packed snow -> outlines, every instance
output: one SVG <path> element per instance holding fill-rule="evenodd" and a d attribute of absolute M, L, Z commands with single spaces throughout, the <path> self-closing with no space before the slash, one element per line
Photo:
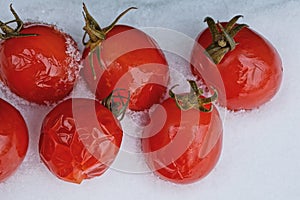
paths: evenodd
<path fill-rule="evenodd" d="M 300 52 L 299 26 L 300 14 L 300 0 L 244 0 L 215 0 L 205 1 L 187 0 L 183 1 L 161 0 L 104 0 L 100 1 L 92 0 L 85 1 L 89 10 L 102 27 L 111 23 L 116 16 L 130 6 L 137 6 L 138 10 L 130 11 L 119 23 L 126 24 L 139 28 L 152 35 L 166 51 L 166 55 L 171 69 L 171 79 L 170 86 L 179 83 L 178 91 L 187 89 L 184 79 L 192 78 L 188 66 L 188 56 L 192 47 L 188 41 L 193 40 L 207 26 L 203 21 L 207 15 L 221 21 L 225 21 L 238 14 L 245 16 L 240 22 L 245 23 L 268 39 L 275 46 L 283 61 L 284 75 L 280 91 L 269 103 L 253 111 L 231 112 L 219 107 L 224 127 L 223 151 L 219 162 L 210 174 L 202 180 L 193 184 L 185 185 L 177 185 L 161 180 L 150 172 L 145 163 L 141 154 L 138 139 L 140 132 L 140 125 L 149 119 L 142 113 L 128 113 L 122 124 L 125 134 L 120 153 L 113 165 L 104 175 L 84 182 L 80 185 L 64 182 L 52 175 L 40 160 L 38 152 L 38 143 L 42 121 L 45 115 L 50 111 L 53 106 L 41 106 L 25 101 L 9 91 L 1 82 L 0 87 L 0 97 L 6 100 L 16 107 L 22 113 L 28 126 L 30 134 L 30 142 L 28 151 L 24 161 L 16 173 L 6 181 L 0 184 L 0 199 L 7 200 L 48 200 L 57 200 L 136 199 L 165 199 L 180 200 L 184 199 L 193 200 L 203 199 L 208 200 L 235 200 L 240 199 L 247 200 L 260 199 L 269 200 L 298 199 L 300 195 L 300 144 L 299 123 L 300 105 L 297 101 L 300 97 L 300 86 L 298 82 L 300 71 L 298 59 Z M 82 1 L 78 0 L 58 1 L 60 0 L 44 1 L 33 0 L 27 1 L 16 0 L 12 1 L 0 1 L 0 19 L 7 22 L 13 18 L 9 10 L 9 4 L 13 2 L 13 6 L 24 21 L 35 21 L 55 24 L 73 37 L 82 52 L 83 48 L 81 42 L 84 23 L 82 12 Z M 78 83 L 70 96 L 93 98 L 84 80 L 80 77 Z M 166 30 L 171 35 L 159 35 Z"/>

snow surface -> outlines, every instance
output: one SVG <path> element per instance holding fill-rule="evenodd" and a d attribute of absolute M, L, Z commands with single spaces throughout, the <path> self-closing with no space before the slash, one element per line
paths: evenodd
<path fill-rule="evenodd" d="M 132 173 L 125 169 L 135 167 L 141 172 L 148 170 L 139 155 L 127 160 L 120 154 L 113 167 L 100 177 L 85 181 L 81 185 L 77 185 L 61 181 L 52 175 L 40 161 L 38 154 L 38 147 L 39 131 L 43 118 L 52 107 L 40 106 L 26 102 L 13 94 L 0 84 L 0 97 L 7 100 L 21 111 L 29 127 L 30 133 L 30 143 L 26 158 L 15 175 L 0 185 L 0 200 L 7 200 L 49 200 L 116 199 L 165 199 L 180 200 L 184 199 L 223 200 L 245 200 L 262 199 L 267 200 L 300 199 L 300 143 L 299 124 L 300 104 L 296 101 L 300 99 L 299 75 L 300 71 L 298 59 L 300 52 L 299 26 L 300 14 L 300 0 L 215 0 L 205 1 L 187 0 L 183 1 L 161 0 L 124 0 L 120 1 L 102 0 L 88 0 L 84 2 L 101 25 L 108 25 L 117 14 L 130 6 L 135 6 L 140 9 L 128 13 L 120 22 L 146 30 L 150 27 L 161 28 L 177 31 L 193 39 L 206 25 L 202 20 L 208 15 L 220 20 L 227 20 L 237 14 L 245 15 L 241 21 L 265 36 L 276 47 L 282 58 L 284 69 L 284 77 L 281 89 L 272 101 L 257 110 L 246 112 L 233 113 L 220 109 L 224 123 L 224 145 L 221 157 L 215 169 L 204 179 L 196 183 L 188 185 L 177 185 L 161 180 L 150 173 Z M 57 0 L 45 1 L 33 0 L 27 1 L 16 0 L 12 1 L 0 1 L 0 19 L 8 22 L 12 17 L 8 9 L 11 2 L 24 21 L 40 21 L 55 24 L 71 35 L 78 43 L 82 51 L 81 38 L 83 34 L 82 0 Z M 125 152 L 139 152 L 138 142 L 131 136 L 138 132 L 138 127 L 128 117 L 122 122 L 126 134 L 122 146 Z M 189 75 L 188 68 L 183 68 L 185 61 L 171 54 L 166 54 L 172 70 L 172 80 L 184 80 Z M 79 97 L 92 97 L 84 82 L 81 78 L 72 95 Z M 173 43 L 188 51 L 191 47 L 180 40 Z"/>

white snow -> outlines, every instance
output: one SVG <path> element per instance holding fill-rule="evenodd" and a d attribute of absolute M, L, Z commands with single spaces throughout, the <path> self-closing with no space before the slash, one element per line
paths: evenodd
<path fill-rule="evenodd" d="M 67 63 L 71 63 L 69 65 L 69 70 L 67 71 L 68 75 L 68 79 L 65 81 L 74 82 L 75 79 L 78 78 L 80 69 L 83 67 L 80 63 L 81 57 L 81 55 L 78 49 L 77 50 L 77 46 L 72 38 L 69 38 L 72 36 L 67 35 L 66 38 L 66 44 L 67 46 L 66 53 L 69 57 L 70 61 L 68 60 L 64 61 Z M 74 72 L 75 70 L 75 74 Z"/>
<path fill-rule="evenodd" d="M 161 31 L 165 29 L 176 31 L 193 40 L 207 25 L 202 21 L 208 15 L 220 21 L 227 20 L 237 14 L 241 14 L 245 17 L 239 22 L 245 23 L 268 39 L 277 49 L 282 59 L 284 67 L 284 78 L 280 91 L 270 102 L 258 109 L 250 112 L 243 112 L 233 113 L 220 108 L 224 126 L 224 144 L 221 157 L 216 167 L 206 178 L 196 183 L 188 185 L 177 185 L 161 180 L 150 173 L 142 173 L 149 171 L 143 161 L 136 138 L 139 134 L 138 124 L 130 126 L 131 120 L 129 116 L 123 121 L 125 136 L 122 146 L 122 151 L 112 168 L 100 177 L 85 181 L 81 185 L 77 185 L 61 181 L 51 174 L 45 166 L 40 161 L 38 151 L 38 141 L 43 117 L 54 107 L 40 106 L 25 101 L 13 94 L 4 86 L 0 83 L 0 97 L 8 101 L 19 109 L 27 122 L 30 133 L 30 143 L 26 158 L 15 175 L 0 185 L 0 199 L 7 200 L 51 200 L 55 200 L 139 199 L 206 200 L 247 200 L 260 199 L 269 200 L 298 199 L 300 195 L 300 127 L 299 123 L 300 105 L 298 101 L 300 97 L 300 88 L 299 79 L 300 69 L 298 60 L 300 53 L 299 25 L 300 17 L 300 0 L 294 0 L 214 0 L 206 1 L 186 0 L 182 1 L 162 0 L 126 0 L 122 1 L 100 0 L 87 0 L 85 2 L 90 12 L 98 21 L 102 27 L 111 23 L 117 14 L 131 6 L 137 6 L 138 10 L 131 11 L 119 22 L 143 29 L 149 33 L 155 34 L 153 30 Z M 66 1 L 52 0 L 43 1 L 35 0 L 27 1 L 16 0 L 12 1 L 0 1 L 0 18 L 3 22 L 13 19 L 8 7 L 11 2 L 21 18 L 25 21 L 39 21 L 55 24 L 73 37 L 82 51 L 81 38 L 83 34 L 82 0 L 70 0 Z M 186 90 L 188 85 L 182 86 L 184 78 L 191 78 L 186 62 L 171 52 L 166 55 L 172 69 L 170 86 L 178 80 L 181 85 L 175 91 Z M 70 96 L 93 98 L 84 81 L 80 78 L 76 87 Z M 176 40 L 170 35 L 165 39 L 172 39 L 172 47 L 176 46 L 183 51 L 189 53 L 192 47 L 181 38 Z"/>

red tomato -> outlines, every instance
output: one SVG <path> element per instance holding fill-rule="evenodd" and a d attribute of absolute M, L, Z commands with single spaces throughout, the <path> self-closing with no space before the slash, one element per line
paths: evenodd
<path fill-rule="evenodd" d="M 271 99 L 278 92 L 282 79 L 282 74 L 283 70 L 280 56 L 273 46 L 262 36 L 249 28 L 235 23 L 240 16 L 236 16 L 230 23 L 220 23 L 229 36 L 229 40 L 225 38 L 225 34 L 221 30 L 221 25 L 215 25 L 211 18 L 207 18 L 207 21 L 212 22 L 216 30 L 214 44 L 215 50 L 219 48 L 219 50 L 214 52 L 211 47 L 210 55 L 217 65 L 207 62 L 203 55 L 203 49 L 199 48 L 199 44 L 203 47 L 208 49 L 212 42 L 212 34 L 208 28 L 198 35 L 197 42 L 194 47 L 191 60 L 193 74 L 219 89 L 221 86 L 218 82 L 222 81 L 222 88 L 226 91 L 226 95 L 219 91 L 220 96 L 227 96 L 219 103 L 231 110 L 240 110 L 244 109 L 249 110 L 257 108 Z M 220 76 L 219 81 L 216 75 L 209 74 L 204 70 L 213 70 L 208 68 L 216 68 Z M 233 30 L 238 26 L 242 29 L 234 36 Z M 234 37 L 232 48 L 229 44 L 230 38 Z M 232 26 L 230 29 L 228 25 Z"/>
<path fill-rule="evenodd" d="M 17 169 L 22 162 L 26 154 L 28 146 L 28 130 L 25 122 L 22 116 L 19 111 L 7 102 L 1 99 L 0 100 L 0 182 L 4 181 L 12 175 Z"/>
<path fill-rule="evenodd" d="M 83 54 L 84 64 L 84 75 L 87 82 L 92 90 L 100 100 L 104 99 L 115 89 L 119 88 L 129 90 L 131 95 L 129 105 L 129 109 L 136 111 L 144 110 L 150 108 L 154 103 L 159 103 L 166 90 L 169 79 L 169 71 L 166 59 L 162 51 L 153 39 L 145 33 L 135 28 L 124 25 L 114 25 L 109 29 L 93 28 L 104 35 L 103 39 L 97 38 L 93 42 L 91 38 L 96 36 L 88 31 L 91 25 L 96 22 L 91 23 L 92 19 L 89 19 L 89 14 L 85 8 L 87 22 L 85 29 L 90 36 L 90 40 L 87 43 Z"/>
<path fill-rule="evenodd" d="M 103 106 L 97 101 L 89 99 L 69 99 L 57 105 L 44 119 L 42 127 L 39 145 L 40 157 L 45 164 L 52 173 L 59 178 L 65 181 L 76 183 L 80 183 L 85 179 L 89 179 L 103 174 L 109 167 L 117 155 L 122 139 L 123 133 L 119 123 L 112 114 L 110 110 Z"/>
<path fill-rule="evenodd" d="M 186 110 L 180 110 L 173 98 L 168 98 L 151 113 L 151 123 L 143 131 L 142 150 L 145 154 L 147 163 L 151 170 L 161 178 L 176 183 L 185 184 L 194 182 L 206 176 L 211 171 L 218 161 L 222 147 L 222 123 L 217 109 L 213 106 L 210 112 L 203 112 L 194 108 Z"/>
<path fill-rule="evenodd" d="M 58 29 L 53 25 L 33 23 L 28 23 L 23 26 L 18 34 L 36 34 L 36 36 L 12 37 L 0 41 L 0 79 L 15 93 L 26 100 L 40 104 L 51 103 L 59 101 L 69 94 L 72 90 L 79 73 L 80 57 L 76 42 L 70 36 Z"/>

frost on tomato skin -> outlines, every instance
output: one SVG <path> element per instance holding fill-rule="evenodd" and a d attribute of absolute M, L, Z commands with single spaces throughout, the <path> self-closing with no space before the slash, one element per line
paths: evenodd
<path fill-rule="evenodd" d="M 147 164 L 152 171 L 161 178 L 175 183 L 184 184 L 192 183 L 201 179 L 208 175 L 215 166 L 220 156 L 222 147 L 222 137 L 223 133 L 222 124 L 219 114 L 214 106 L 212 111 L 207 113 L 194 109 L 183 111 L 179 109 L 173 99 L 169 98 L 161 104 L 161 106 L 154 110 L 151 114 L 151 124 L 143 130 L 142 149 L 145 155 Z M 166 117 L 162 126 L 160 121 L 163 117 L 162 116 Z"/>
<path fill-rule="evenodd" d="M 7 180 L 11 176 L 12 176 L 22 162 L 26 154 L 28 146 L 28 139 L 29 141 L 28 130 L 26 124 L 22 116 L 18 110 L 4 100 L 0 99 L 0 182 Z"/>
<path fill-rule="evenodd" d="M 81 57 L 76 43 L 70 36 L 58 29 L 53 25 L 34 23 L 29 23 L 24 25 L 19 34 L 36 34 L 38 35 L 15 38 L 9 38 L 0 42 L 0 79 L 15 93 L 26 100 L 40 104 L 44 104 L 56 102 L 62 99 L 71 92 L 79 75 Z"/>
<path fill-rule="evenodd" d="M 83 55 L 83 71 L 85 79 L 91 89 L 96 95 L 98 99 L 103 100 L 115 89 L 120 88 L 130 91 L 131 96 L 128 108 L 134 111 L 140 111 L 148 109 L 154 104 L 159 103 L 166 92 L 168 81 L 169 83 L 169 68 L 165 57 L 162 51 L 154 39 L 142 31 L 133 27 L 125 25 L 118 25 L 108 26 L 111 28 L 96 29 L 97 32 L 101 32 L 105 37 L 104 39 L 96 37 L 93 33 L 88 31 L 90 29 L 92 24 L 98 23 L 89 18 L 89 13 L 85 9 L 86 17 L 86 25 L 84 28 L 91 39 L 85 45 L 85 49 Z M 120 15 L 121 16 L 132 8 L 130 8 Z"/>
<path fill-rule="evenodd" d="M 198 35 L 192 54 L 191 62 L 192 64 L 192 72 L 197 77 L 204 80 L 208 85 L 212 85 L 220 88 L 218 81 L 222 81 L 222 86 L 225 94 L 221 94 L 224 92 L 219 92 L 220 96 L 224 96 L 223 101 L 219 101 L 221 105 L 231 110 L 251 110 L 259 107 L 272 99 L 278 91 L 282 82 L 283 70 L 281 59 L 278 53 L 271 43 L 262 36 L 248 27 L 243 27 L 233 38 L 236 44 L 234 49 L 228 51 L 220 61 L 220 62 L 215 65 L 213 63 L 209 64 L 202 56 L 198 46 L 205 48 L 209 47 L 212 43 L 212 37 L 209 29 L 206 29 Z M 220 76 L 219 80 L 214 79 L 206 72 L 207 68 L 217 68 L 218 72 Z M 228 23 L 221 23 L 223 27 L 227 27 Z M 206 62 L 206 66 L 202 67 L 203 61 Z M 241 24 L 236 24 L 232 27 L 236 27 Z"/>
<path fill-rule="evenodd" d="M 85 179 L 89 179 L 101 175 L 107 170 L 114 160 L 119 150 L 121 143 L 123 133 L 119 123 L 114 117 L 110 111 L 95 100 L 85 99 L 68 99 L 55 107 L 45 118 L 42 127 L 39 145 L 40 157 L 45 164 L 52 173 L 59 178 L 65 181 L 76 183 L 80 183 Z"/>

